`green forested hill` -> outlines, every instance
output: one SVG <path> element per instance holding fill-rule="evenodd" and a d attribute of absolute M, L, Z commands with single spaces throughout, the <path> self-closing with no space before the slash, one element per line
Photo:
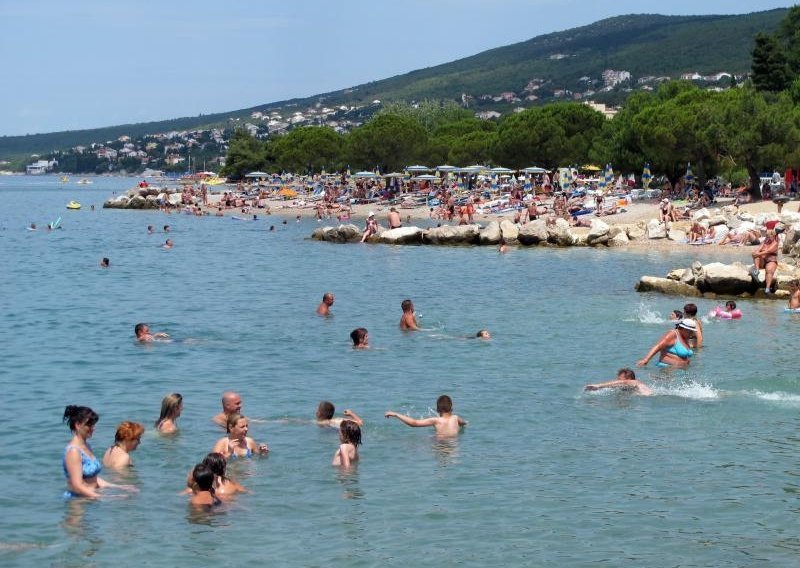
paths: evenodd
<path fill-rule="evenodd" d="M 725 71 L 740 74 L 749 73 L 753 38 L 758 31 L 773 32 L 788 10 L 779 9 L 744 15 L 692 16 L 630 15 L 611 18 L 586 26 L 540 36 L 527 41 L 483 52 L 467 58 L 346 89 L 303 99 L 266 103 L 262 106 L 224 113 L 164 121 L 86 130 L 24 136 L 0 137 L 0 158 L 13 158 L 115 139 L 124 134 L 135 138 L 147 134 L 230 125 L 230 119 L 248 118 L 252 111 L 280 109 L 291 104 L 295 110 L 301 110 L 321 99 L 328 105 L 358 105 L 377 99 L 384 101 L 435 99 L 460 99 L 463 93 L 477 98 L 483 95 L 510 92 L 520 93 L 533 78 L 560 88 L 575 90 L 582 88 L 577 79 L 585 76 L 597 81 L 604 69 L 627 70 L 636 78 L 648 75 L 677 77 L 682 73 L 696 71 L 703 74 Z"/>

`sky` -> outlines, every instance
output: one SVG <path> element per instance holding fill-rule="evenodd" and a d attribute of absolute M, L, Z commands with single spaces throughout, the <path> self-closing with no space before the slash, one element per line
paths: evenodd
<path fill-rule="evenodd" d="M 112 0 L 0 0 L 0 136 L 84 129 L 231 111 L 282 100 L 333 91 L 440 64 L 549 33 L 586 25 L 608 17 L 638 12 L 675 15 L 740 14 L 792 6 L 785 1 L 757 0 L 425 0 L 142 0 L 123 2 Z"/>

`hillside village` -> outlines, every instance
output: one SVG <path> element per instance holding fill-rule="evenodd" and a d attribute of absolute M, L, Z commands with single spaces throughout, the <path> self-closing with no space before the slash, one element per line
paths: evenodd
<path fill-rule="evenodd" d="M 263 139 L 281 135 L 300 126 L 326 126 L 340 133 L 345 133 L 361 125 L 382 107 L 382 101 L 375 99 L 368 104 L 327 106 L 323 96 L 313 106 L 300 110 L 294 105 L 279 107 L 268 105 L 244 118 L 230 118 L 226 127 L 150 134 L 136 139 L 123 135 L 114 140 L 83 145 L 41 156 L 32 155 L 25 171 L 31 175 L 60 172 L 69 173 L 139 173 L 147 169 L 178 173 L 199 170 L 219 170 L 224 164 L 230 137 L 236 129 L 243 129 L 256 138 Z M 475 117 L 485 120 L 496 120 L 511 112 L 521 112 L 532 106 L 555 101 L 582 101 L 611 119 L 616 113 L 618 108 L 594 100 L 613 93 L 626 94 L 635 90 L 652 91 L 661 83 L 676 78 L 665 76 L 645 76 L 636 78 L 629 71 L 605 69 L 599 78 L 579 77 L 571 88 L 554 84 L 552 80 L 531 78 L 520 92 L 485 93 L 480 95 L 461 94 L 460 105 L 475 111 Z M 710 90 L 723 90 L 742 82 L 746 77 L 725 72 L 703 75 L 695 71 L 680 74 L 680 79 L 694 82 Z M 550 58 L 565 58 L 569 55 L 557 54 Z"/>

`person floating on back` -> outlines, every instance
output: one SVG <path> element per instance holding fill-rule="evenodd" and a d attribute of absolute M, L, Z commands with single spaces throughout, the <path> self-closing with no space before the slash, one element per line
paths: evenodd
<path fill-rule="evenodd" d="M 409 426 L 414 427 L 428 427 L 433 426 L 438 437 L 454 437 L 460 432 L 460 428 L 467 425 L 469 423 L 452 412 L 452 399 L 447 395 L 441 395 L 437 400 L 437 412 L 440 416 L 421 419 L 415 419 L 408 416 L 391 411 L 385 413 L 386 418 L 394 417 Z"/>

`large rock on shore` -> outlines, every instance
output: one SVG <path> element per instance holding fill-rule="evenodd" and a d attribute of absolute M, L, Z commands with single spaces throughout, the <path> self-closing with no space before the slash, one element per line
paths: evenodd
<path fill-rule="evenodd" d="M 544 220 L 535 220 L 522 226 L 519 231 L 518 239 L 521 244 L 529 246 L 547 242 L 548 234 L 546 223 Z"/>
<path fill-rule="evenodd" d="M 378 242 L 389 244 L 421 244 L 423 231 L 418 227 L 411 226 L 409 227 L 402 227 L 383 231 L 378 238 Z"/>
<path fill-rule="evenodd" d="M 485 245 L 494 245 L 500 242 L 502 235 L 500 225 L 497 221 L 491 221 L 487 226 L 480 231 L 480 244 Z"/>
<path fill-rule="evenodd" d="M 647 239 L 662 239 L 667 237 L 667 232 L 666 228 L 664 224 L 653 218 L 647 225 L 646 229 Z"/>
<path fill-rule="evenodd" d="M 362 233 L 358 227 L 352 224 L 343 224 L 336 227 L 321 227 L 316 229 L 312 234 L 312 239 L 330 242 L 337 242 L 341 243 L 350 242 L 356 242 L 360 241 Z"/>
<path fill-rule="evenodd" d="M 609 225 L 600 219 L 595 218 L 591 220 L 591 225 L 587 234 L 586 237 L 587 244 L 591 246 L 597 244 L 601 244 L 599 240 L 603 239 L 602 243 L 608 242 L 609 238 L 612 238 L 616 235 L 609 235 L 610 229 Z"/>
<path fill-rule="evenodd" d="M 563 247 L 572 246 L 576 244 L 575 238 L 570 231 L 569 223 L 563 219 L 557 219 L 554 226 L 547 227 L 547 232 L 548 234 L 547 241 L 558 246 Z"/>
<path fill-rule="evenodd" d="M 711 292 L 726 295 L 737 295 L 754 292 L 757 287 L 746 267 L 740 263 L 736 263 L 729 265 L 717 262 L 703 265 L 701 275 L 695 280 L 695 286 L 702 292 Z"/>
<path fill-rule="evenodd" d="M 520 229 L 518 225 L 507 219 L 503 219 L 500 223 L 500 229 L 502 236 L 505 241 L 510 244 L 517 242 Z"/>
<path fill-rule="evenodd" d="M 480 226 L 473 224 L 456 226 L 446 225 L 429 229 L 423 232 L 422 239 L 424 243 L 443 245 L 474 245 L 479 243 L 480 232 Z"/>
<path fill-rule="evenodd" d="M 698 297 L 702 295 L 700 291 L 695 287 L 678 281 L 665 278 L 661 278 L 650 276 L 642 276 L 635 289 L 640 292 L 647 292 L 652 291 L 672 295 L 688 296 L 693 297 Z"/>

